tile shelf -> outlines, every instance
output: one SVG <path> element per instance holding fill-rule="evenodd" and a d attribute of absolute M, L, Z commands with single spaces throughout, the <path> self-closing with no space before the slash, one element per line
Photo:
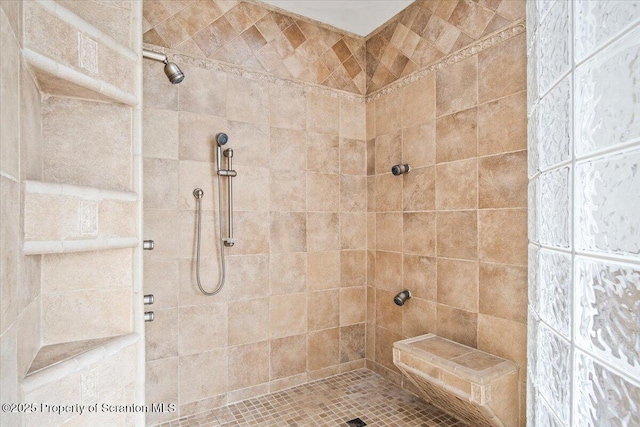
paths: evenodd
<path fill-rule="evenodd" d="M 136 193 L 107 190 L 89 187 L 34 181 L 25 181 L 24 186 L 25 214 L 25 238 L 23 250 L 25 255 L 77 252 L 136 247 L 139 243 L 135 225 L 126 219 L 128 213 L 135 211 L 138 198 Z M 46 228 L 41 224 L 47 224 Z"/>
<path fill-rule="evenodd" d="M 133 87 L 126 86 L 130 79 L 123 79 L 122 75 L 134 75 L 137 62 L 141 59 L 136 52 L 107 35 L 88 22 L 55 2 L 39 0 L 25 3 L 27 22 L 26 28 L 33 28 L 26 32 L 23 53 L 24 60 L 31 68 L 41 90 L 46 93 L 88 99 L 96 99 L 133 106 L 138 105 L 138 98 Z M 52 21 L 53 25 L 34 25 L 41 22 Z"/>

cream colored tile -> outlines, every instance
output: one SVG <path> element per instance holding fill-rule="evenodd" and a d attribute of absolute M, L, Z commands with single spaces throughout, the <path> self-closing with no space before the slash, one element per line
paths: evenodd
<path fill-rule="evenodd" d="M 163 402 L 167 404 L 171 404 L 178 405 L 179 385 L 179 365 L 177 356 L 170 358 L 146 362 L 145 366 L 146 382 L 145 390 L 146 394 L 145 402 L 149 405 L 158 402 Z M 169 421 L 175 416 L 168 412 L 151 412 L 147 414 L 147 420 L 151 422 Z"/>
<path fill-rule="evenodd" d="M 269 318 L 270 338 L 280 338 L 299 334 L 303 334 L 307 332 L 307 297 L 305 293 L 300 293 L 296 294 L 288 294 L 269 297 Z"/>
<path fill-rule="evenodd" d="M 306 253 L 272 253 L 269 260 L 270 282 L 270 291 L 272 295 L 288 294 L 306 291 L 306 263 L 307 257 Z"/>
<path fill-rule="evenodd" d="M 335 135 L 307 132 L 307 170 L 322 173 L 339 173 L 340 163 L 339 138 Z"/>
<path fill-rule="evenodd" d="M 269 110 L 270 124 L 281 128 L 287 128 L 301 130 L 306 129 L 306 117 L 305 110 L 306 96 L 303 89 L 278 82 L 269 83 L 269 92 L 270 106 Z"/>
<path fill-rule="evenodd" d="M 195 161 L 188 161 L 184 160 L 179 162 L 179 193 L 177 199 L 177 208 L 187 210 L 196 210 L 197 199 L 194 197 L 193 192 L 196 188 L 200 188 L 203 192 L 203 196 L 200 200 L 203 211 L 218 211 L 218 192 L 215 167 L 214 163 Z M 223 193 L 226 188 L 223 187 Z"/>
<path fill-rule="evenodd" d="M 180 64 L 185 76 L 189 76 L 179 86 L 180 111 L 184 111 L 221 117 L 225 117 L 227 110 L 227 75 L 221 72 L 199 68 L 194 66 Z M 202 82 L 208 82 L 204 86 Z"/>
<path fill-rule="evenodd" d="M 151 108 L 143 108 L 143 153 L 144 157 L 153 158 L 178 159 L 179 143 L 179 113 L 171 110 L 163 110 Z"/>
<path fill-rule="evenodd" d="M 380 135 L 375 139 L 375 170 L 376 174 L 379 174 L 391 172 L 392 165 L 403 163 L 402 140 L 402 131 L 396 129 L 386 134 Z"/>
<path fill-rule="evenodd" d="M 269 252 L 269 214 L 265 212 L 234 212 L 234 236 L 236 240 L 234 247 L 228 249 L 228 254 L 242 254 L 265 253 Z"/>
<path fill-rule="evenodd" d="M 145 209 L 143 214 L 144 218 L 144 231 L 143 233 L 144 239 L 151 239 L 155 241 L 155 247 L 152 254 L 144 254 L 148 257 L 155 259 L 174 259 L 178 258 L 180 253 L 179 246 L 175 243 L 180 241 L 180 223 L 178 211 Z"/>
<path fill-rule="evenodd" d="M 379 250 L 402 252 L 403 246 L 402 234 L 403 224 L 403 218 L 401 212 L 395 213 L 380 213 L 376 215 L 376 249 Z"/>
<path fill-rule="evenodd" d="M 470 209 L 477 208 L 478 202 L 478 161 L 475 158 L 436 165 L 436 209 L 441 210 Z"/>
<path fill-rule="evenodd" d="M 339 209 L 339 198 L 340 194 L 339 187 L 340 180 L 339 175 L 334 174 L 307 173 L 307 211 L 330 211 L 337 212 Z"/>
<path fill-rule="evenodd" d="M 340 249 L 367 249 L 367 213 L 340 213 Z M 375 243 L 375 235 L 372 239 L 372 243 Z"/>
<path fill-rule="evenodd" d="M 243 211 L 266 211 L 270 210 L 269 184 L 270 178 L 270 170 L 263 168 L 240 166 L 233 166 L 238 174 L 233 180 L 234 202 L 234 210 Z"/>
<path fill-rule="evenodd" d="M 260 342 L 236 347 L 229 350 L 229 390 L 235 390 L 244 388 L 267 382 L 269 379 L 269 341 Z"/>
<path fill-rule="evenodd" d="M 339 297 L 340 301 L 340 326 L 346 326 L 367 321 L 366 320 L 366 306 L 365 308 L 366 299 L 365 286 L 359 286 L 340 289 Z"/>
<path fill-rule="evenodd" d="M 307 214 L 307 247 L 309 251 L 323 251 L 340 249 L 340 236 L 339 229 L 340 225 L 339 221 L 340 217 L 337 213 L 329 213 L 311 212 Z"/>
<path fill-rule="evenodd" d="M 467 261 L 439 258 L 437 259 L 437 299 L 438 303 L 443 304 L 471 312 L 478 312 L 478 263 L 474 261 Z"/>
<path fill-rule="evenodd" d="M 190 160 L 204 162 L 216 162 L 216 147 L 215 136 L 220 132 L 230 133 L 230 125 L 226 119 L 209 115 L 181 111 L 179 114 L 179 156 L 180 160 Z M 231 136 L 229 145 L 234 146 L 233 136 Z"/>
<path fill-rule="evenodd" d="M 323 329 L 335 327 L 339 326 L 340 318 L 340 308 L 339 289 L 330 290 L 315 292 L 309 292 L 307 295 L 308 315 L 307 326 L 309 331 L 313 331 Z"/>
<path fill-rule="evenodd" d="M 227 349 L 218 349 L 212 351 L 179 357 L 179 393 L 181 405 L 185 403 L 192 402 L 212 397 L 225 392 L 228 388 L 227 377 Z M 207 366 L 207 369 L 203 370 L 202 366 Z"/>
<path fill-rule="evenodd" d="M 403 232 L 402 236 L 403 252 L 406 254 L 413 254 L 434 257 L 436 249 L 436 214 L 433 212 L 414 212 L 403 214 Z"/>
<path fill-rule="evenodd" d="M 435 120 L 436 102 L 436 84 L 435 73 L 429 73 L 428 75 L 406 86 L 402 90 L 402 128 L 408 128 Z"/>
<path fill-rule="evenodd" d="M 179 313 L 179 320 L 180 330 L 178 340 L 178 351 L 179 355 L 188 355 L 225 347 L 227 343 L 227 325 L 226 304 L 222 303 L 197 306 L 181 307 Z"/>
<path fill-rule="evenodd" d="M 270 127 L 267 125 L 263 125 L 233 121 L 229 121 L 229 141 L 225 148 L 232 148 L 234 151 L 233 164 L 236 165 L 266 168 L 270 167 Z"/>
<path fill-rule="evenodd" d="M 308 93 L 306 98 L 307 124 L 307 130 L 311 132 L 325 133 L 337 136 L 339 133 L 339 103 L 333 98 L 324 95 L 313 93 Z"/>
<path fill-rule="evenodd" d="M 227 112 L 226 117 L 230 120 L 238 121 L 257 124 L 269 124 L 269 91 L 267 83 L 252 80 L 238 76 L 229 75 L 227 78 Z"/>
<path fill-rule="evenodd" d="M 236 300 L 257 298 L 269 295 L 268 280 L 269 282 L 269 255 L 265 254 L 258 254 L 254 255 L 234 255 L 226 257 L 227 263 L 227 282 L 228 289 L 233 291 L 228 292 L 229 300 Z"/>
<path fill-rule="evenodd" d="M 307 250 L 307 220 L 304 213 L 278 212 L 271 212 L 270 250 L 273 252 L 302 252 Z"/>
<path fill-rule="evenodd" d="M 367 264 L 366 251 L 356 251 L 350 250 L 348 251 L 341 251 L 340 258 L 340 267 L 341 271 L 340 273 L 341 287 L 345 287 L 362 286 L 366 285 Z"/>
<path fill-rule="evenodd" d="M 279 339 L 271 340 L 270 349 L 270 380 L 290 377 L 306 372 L 307 362 L 307 335 L 298 335 Z"/>
<path fill-rule="evenodd" d="M 306 206 L 306 172 L 297 170 L 283 170 L 274 170 L 270 175 L 270 197 L 272 202 L 270 207 L 272 211 L 300 212 L 305 210 Z"/>
<path fill-rule="evenodd" d="M 144 195 L 144 208 L 170 209 L 178 207 L 179 179 L 179 163 L 177 160 L 146 158 L 143 161 L 144 185 L 143 193 Z"/>
<path fill-rule="evenodd" d="M 343 212 L 347 211 L 352 212 L 365 212 L 367 209 L 367 179 L 365 176 L 343 175 L 340 178 L 340 210 Z"/>
<path fill-rule="evenodd" d="M 148 258 L 144 260 L 144 294 L 154 294 L 155 299 L 153 307 L 157 309 L 178 307 L 179 289 L 178 283 L 180 283 L 179 272 L 179 264 L 177 260 L 159 260 Z"/>
<path fill-rule="evenodd" d="M 178 325 L 179 315 L 179 309 L 166 309 L 154 310 L 154 321 L 145 323 L 145 356 L 147 361 L 174 357 L 178 355 L 179 324 Z"/>
<path fill-rule="evenodd" d="M 307 255 L 307 282 L 309 290 L 317 290 L 335 288 L 340 287 L 340 251 L 326 251 L 324 252 L 309 252 Z"/>
<path fill-rule="evenodd" d="M 304 132 L 295 130 L 284 129 L 271 127 L 270 154 L 271 169 L 275 169 L 298 170 L 302 171 L 306 170 L 306 136 Z"/>
<path fill-rule="evenodd" d="M 339 362 L 339 328 L 333 328 L 309 333 L 308 338 L 308 370 L 313 371 L 335 365 Z"/>
<path fill-rule="evenodd" d="M 402 107 L 401 92 L 397 91 L 383 95 L 374 101 L 375 107 L 375 129 L 376 139 L 383 135 L 384 135 L 394 132 L 401 127 L 402 121 Z"/>
<path fill-rule="evenodd" d="M 367 145 L 366 141 L 362 140 L 340 138 L 340 173 L 343 175 L 367 175 Z"/>
<path fill-rule="evenodd" d="M 268 339 L 269 329 L 269 298 L 260 298 L 251 300 L 230 302 L 228 306 L 228 323 L 229 327 L 228 336 L 228 343 L 230 346 L 242 344 L 254 343 Z"/>
<path fill-rule="evenodd" d="M 345 99 L 340 99 L 340 137 L 343 138 L 357 139 L 362 140 L 366 139 L 366 103 L 359 100 L 353 101 Z"/>

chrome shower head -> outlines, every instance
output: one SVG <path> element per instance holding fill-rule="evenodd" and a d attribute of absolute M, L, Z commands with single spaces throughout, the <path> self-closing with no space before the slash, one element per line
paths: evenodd
<path fill-rule="evenodd" d="M 165 64 L 164 71 L 167 76 L 172 84 L 177 84 L 183 81 L 185 76 L 178 66 L 174 63 L 166 61 Z"/>
<path fill-rule="evenodd" d="M 143 48 L 143 57 L 157 61 L 165 63 L 164 71 L 169 80 L 173 84 L 178 84 L 184 80 L 184 73 L 180 69 L 175 63 L 169 62 L 167 56 L 164 54 L 149 50 Z"/>

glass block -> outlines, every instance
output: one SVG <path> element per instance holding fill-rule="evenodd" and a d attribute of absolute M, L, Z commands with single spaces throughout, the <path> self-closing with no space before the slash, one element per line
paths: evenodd
<path fill-rule="evenodd" d="M 528 212 L 528 237 L 531 242 L 538 242 L 538 220 L 539 216 L 538 212 L 539 198 L 539 194 L 538 187 L 539 177 L 531 179 L 528 185 L 528 206 L 527 204 Z"/>
<path fill-rule="evenodd" d="M 604 51 L 577 68 L 575 74 L 575 140 L 577 154 L 581 155 L 599 149 L 635 140 L 640 138 L 640 77 L 640 26 L 622 38 Z"/>
<path fill-rule="evenodd" d="M 537 391 L 530 376 L 527 381 L 526 402 L 527 426 L 532 427 L 536 427 L 536 403 Z"/>
<path fill-rule="evenodd" d="M 538 333 L 537 384 L 540 393 L 545 399 L 553 412 L 557 414 L 559 418 L 564 424 L 568 424 L 569 417 L 570 397 L 570 351 L 569 344 L 557 334 L 547 327 L 544 323 L 539 323 Z"/>
<path fill-rule="evenodd" d="M 534 40 L 532 46 L 528 47 L 527 54 L 527 112 L 530 114 L 539 100 L 538 91 L 538 76 L 537 59 L 536 55 L 537 51 L 537 41 Z M 528 35 L 530 34 L 527 26 Z"/>
<path fill-rule="evenodd" d="M 546 17 L 547 14 L 553 5 L 556 0 L 540 0 L 536 2 L 533 3 L 537 3 L 537 8 L 536 6 L 537 12 L 537 20 L 538 24 L 543 21 Z"/>
<path fill-rule="evenodd" d="M 539 248 L 535 245 L 528 245 L 528 298 L 529 306 L 537 315 L 539 312 L 539 261 Z"/>
<path fill-rule="evenodd" d="M 542 399 L 538 398 L 536 401 L 536 406 L 537 424 L 534 424 L 534 426 L 555 427 L 567 427 L 563 423 L 558 420 L 551 410 L 550 410 Z"/>
<path fill-rule="evenodd" d="M 558 80 L 561 76 L 569 70 L 570 62 L 570 36 L 569 1 L 558 1 L 552 6 L 547 15 L 541 23 L 538 34 L 537 44 L 538 58 L 537 64 L 538 72 L 538 92 L 541 96 L 550 89 L 554 82 Z M 538 7 L 545 7 L 541 2 Z"/>
<path fill-rule="evenodd" d="M 538 108 L 534 108 L 529 116 L 527 133 L 528 131 L 528 176 L 531 177 L 539 172 L 539 152 L 538 129 Z"/>
<path fill-rule="evenodd" d="M 604 0 L 580 0 L 575 2 L 575 57 L 577 62 L 592 53 L 600 46 L 610 40 L 617 34 L 640 20 L 640 1 L 624 0 L 620 1 Z"/>
<path fill-rule="evenodd" d="M 565 167 L 560 169 L 540 174 L 539 235 L 539 239 L 542 244 L 552 246 L 563 248 L 569 248 L 570 244 L 570 229 L 571 225 L 570 204 L 570 167 Z"/>
<path fill-rule="evenodd" d="M 527 44 L 527 49 L 531 48 L 532 45 L 537 33 L 537 2 L 526 2 L 526 22 Z"/>
<path fill-rule="evenodd" d="M 640 182 L 640 150 L 635 150 L 605 158 L 583 163 L 577 166 L 578 181 L 576 199 L 577 213 L 577 247 L 584 250 L 626 255 L 640 255 Z"/>
<path fill-rule="evenodd" d="M 539 314 L 541 319 L 549 324 L 566 338 L 570 339 L 570 314 L 571 310 L 570 297 L 570 290 L 572 282 L 571 271 L 571 257 L 567 254 L 540 249 L 539 307 Z"/>
<path fill-rule="evenodd" d="M 540 169 L 544 170 L 553 165 L 560 163 L 569 159 L 571 154 L 571 128 L 572 112 L 571 81 L 569 76 L 565 78 L 544 97 L 540 102 L 538 110 L 538 119 L 539 157 Z"/>
<path fill-rule="evenodd" d="M 576 275 L 577 282 L 575 298 L 576 302 L 576 342 L 579 346 L 599 355 L 617 366 L 636 371 L 640 378 L 640 268 L 611 263 L 598 262 L 579 257 L 576 261 Z"/>
<path fill-rule="evenodd" d="M 538 382 L 537 360 L 538 340 L 539 318 L 530 306 L 528 312 L 527 337 L 527 370 L 528 382 L 537 386 Z"/>
<path fill-rule="evenodd" d="M 575 426 L 612 427 L 640 426 L 640 389 L 614 373 L 579 350 L 576 354 L 575 369 L 575 404 L 574 422 Z"/>

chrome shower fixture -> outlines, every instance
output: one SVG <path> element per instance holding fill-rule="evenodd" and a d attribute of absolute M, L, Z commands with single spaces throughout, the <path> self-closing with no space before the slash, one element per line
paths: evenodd
<path fill-rule="evenodd" d="M 169 80 L 173 84 L 177 84 L 183 81 L 185 76 L 178 66 L 174 62 L 169 62 L 167 56 L 164 54 L 149 50 L 143 48 L 143 57 L 165 63 L 164 71 Z"/>
<path fill-rule="evenodd" d="M 408 290 L 404 290 L 396 295 L 394 298 L 394 303 L 399 306 L 403 306 L 406 301 L 411 298 L 411 292 Z"/>
<path fill-rule="evenodd" d="M 398 176 L 409 172 L 410 170 L 410 165 L 408 164 L 400 164 L 398 165 L 394 165 L 391 169 L 391 171 L 394 176 Z"/>

